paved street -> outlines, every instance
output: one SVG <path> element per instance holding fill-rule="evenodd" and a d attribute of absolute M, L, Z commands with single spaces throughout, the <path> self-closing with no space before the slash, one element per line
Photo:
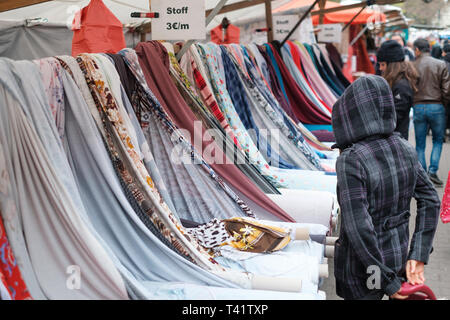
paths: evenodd
<path fill-rule="evenodd" d="M 431 254 L 429 263 L 425 268 L 425 275 L 426 283 L 434 292 L 438 298 L 446 298 L 450 299 L 450 224 L 444 224 L 439 220 L 438 227 L 434 242 L 434 252 Z M 450 167 L 450 143 L 448 140 L 443 146 L 443 148 L 438 175 L 445 185 Z M 333 264 L 333 258 L 328 259 L 330 267 L 330 274 L 329 278 L 325 280 L 321 290 L 325 291 L 327 295 L 327 299 L 331 300 L 342 299 L 336 295 L 335 286 L 335 282 Z M 411 234 L 414 230 L 416 209 L 416 203 L 414 199 L 411 204 L 411 213 L 410 226 Z M 431 136 L 427 136 L 427 164 L 429 164 L 429 156 L 431 152 L 432 145 Z M 411 144 L 415 145 L 414 133 L 411 129 L 409 140 Z M 438 188 L 437 190 L 442 200 L 444 188 Z"/>

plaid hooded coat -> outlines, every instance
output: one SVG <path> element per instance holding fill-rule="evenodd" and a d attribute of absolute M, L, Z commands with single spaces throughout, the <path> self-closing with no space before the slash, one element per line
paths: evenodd
<path fill-rule="evenodd" d="M 437 193 L 424 170 L 418 161 L 414 147 L 401 137 L 399 133 L 394 133 L 396 122 L 395 106 L 390 88 L 386 81 L 378 76 L 361 77 L 348 87 L 333 107 L 332 116 L 332 123 L 337 145 L 342 150 L 336 164 L 338 200 L 341 208 L 341 218 L 340 235 L 335 248 L 335 275 L 338 295 L 346 299 L 357 299 L 365 296 L 377 288 L 389 296 L 399 291 L 405 272 L 406 262 L 411 259 L 427 263 L 432 249 L 432 243 L 438 222 L 440 201 Z M 410 201 L 413 196 L 417 201 L 417 214 L 415 230 L 410 244 L 409 233 Z M 379 270 L 379 288 L 367 285 L 377 283 L 372 276 L 375 269 Z"/>

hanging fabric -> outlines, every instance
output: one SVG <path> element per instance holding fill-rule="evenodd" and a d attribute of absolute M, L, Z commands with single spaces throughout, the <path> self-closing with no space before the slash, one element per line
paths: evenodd
<path fill-rule="evenodd" d="M 76 56 L 82 53 L 115 53 L 126 47 L 122 24 L 105 5 L 102 0 L 91 0 L 87 6 L 82 9 L 80 14 L 81 24 L 80 28 L 74 30 L 74 34 L 72 42 L 72 56 Z"/>

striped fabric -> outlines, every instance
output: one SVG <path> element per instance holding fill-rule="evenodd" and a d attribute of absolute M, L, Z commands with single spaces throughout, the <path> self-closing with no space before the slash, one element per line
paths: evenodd
<path fill-rule="evenodd" d="M 218 120 L 222 127 L 229 136 L 240 149 L 242 149 L 237 139 L 231 129 L 225 117 L 221 111 L 213 94 L 208 86 L 199 69 L 196 63 L 191 56 L 191 65 L 193 72 L 194 79 L 199 90 L 200 94 L 204 101 L 206 105 L 212 113 L 217 120 Z"/>

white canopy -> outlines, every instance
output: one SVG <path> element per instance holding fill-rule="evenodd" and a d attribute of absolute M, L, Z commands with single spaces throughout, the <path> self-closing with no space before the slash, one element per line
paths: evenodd
<path fill-rule="evenodd" d="M 14 23 L 22 23 L 27 19 L 36 19 L 41 18 L 42 20 L 51 24 L 68 25 L 71 23 L 75 12 L 79 10 L 88 4 L 90 0 L 55 0 L 20 8 L 0 13 L 0 23 L 4 25 Z M 131 18 L 131 12 L 148 12 L 149 8 L 149 0 L 103 0 L 104 3 L 123 24 L 131 24 L 140 23 L 145 20 L 136 18 Z M 234 22 L 265 15 L 265 7 L 263 3 L 262 4 L 242 9 L 217 16 L 209 25 L 209 29 L 219 24 L 225 15 L 232 23 Z M 221 0 L 205 0 L 205 5 L 206 9 L 213 9 Z M 278 0 L 271 2 L 274 9 L 292 0 Z M 244 0 L 228 0 L 226 5 L 233 4 Z M 311 0 L 311 3 L 315 2 Z"/>

